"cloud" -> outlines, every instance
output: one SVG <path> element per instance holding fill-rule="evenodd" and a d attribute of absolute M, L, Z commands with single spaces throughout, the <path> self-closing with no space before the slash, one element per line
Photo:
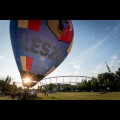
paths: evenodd
<path fill-rule="evenodd" d="M 120 31 L 118 31 L 118 27 L 116 31 L 112 31 L 112 29 L 107 36 L 101 40 L 99 40 L 101 41 L 95 44 L 90 48 L 87 50 L 86 51 L 87 53 L 93 50 L 101 45 L 108 40 L 110 40 L 110 38 L 114 36 L 115 38 L 115 36 L 120 34 L 118 34 Z M 120 25 L 119 24 L 119 26 L 120 26 Z"/>
<path fill-rule="evenodd" d="M 88 55 L 89 54 L 94 50 L 102 45 L 107 41 L 113 40 L 112 36 L 113 37 L 115 38 L 115 36 L 119 34 L 120 30 L 119 32 L 120 24 L 117 24 L 114 29 L 110 29 L 112 28 L 110 26 L 104 29 L 109 30 L 110 30 L 108 34 L 105 36 L 107 37 L 105 37 L 98 42 L 93 44 L 91 47 L 80 52 L 78 56 L 72 60 L 73 61 L 69 64 L 73 64 L 72 65 L 75 70 L 75 74 L 78 74 L 80 71 L 81 66 L 85 64 L 87 60 L 86 58 Z M 102 63 L 97 66 L 96 67 L 96 68 L 91 71 L 92 73 L 107 72 L 107 69 L 105 63 Z M 114 54 L 109 61 L 110 61 L 109 63 L 112 68 L 115 64 L 115 63 L 118 59 L 118 58 L 117 54 Z M 108 49 L 108 47 L 105 48 Z"/>
<path fill-rule="evenodd" d="M 90 52 L 105 42 L 108 38 L 104 38 L 104 39 L 98 42 L 88 49 L 84 50 L 81 54 L 84 55 L 82 54 L 86 54 Z"/>
<path fill-rule="evenodd" d="M 115 63 L 120 63 L 120 60 L 119 60 Z"/>
<path fill-rule="evenodd" d="M 79 69 L 80 67 L 80 66 L 84 65 L 85 61 L 84 59 L 84 61 L 80 58 L 84 58 L 84 56 L 88 56 L 86 55 L 90 53 L 88 52 L 90 52 L 97 47 L 103 43 L 106 39 L 101 40 L 103 41 L 98 42 L 98 43 L 93 45 L 93 46 L 88 49 L 85 50 L 80 53 L 80 55 L 73 59 L 71 63 L 75 69 Z"/>
<path fill-rule="evenodd" d="M 90 39 L 93 41 L 95 41 L 95 38 L 93 37 Z"/>
<path fill-rule="evenodd" d="M 69 53 L 67 57 L 70 58 L 73 56 L 70 54 Z"/>
<path fill-rule="evenodd" d="M 103 67 L 103 65 L 101 64 L 97 66 L 96 69 L 102 69 Z"/>
<path fill-rule="evenodd" d="M 73 59 L 71 63 L 74 69 L 75 68 L 75 73 L 73 73 L 78 75 L 78 73 L 80 73 L 80 68 L 81 68 L 81 66 L 83 66 L 85 63 L 86 62 L 86 59 L 83 58 L 88 55 L 87 54 L 89 54 L 93 50 L 105 42 L 108 38 L 105 38 L 99 42 L 93 45 L 92 47 L 89 48 L 89 49 L 87 49 L 81 52 L 80 55 Z M 83 59 L 84 59 L 84 60 Z"/>
<path fill-rule="evenodd" d="M 108 40 L 110 35 L 109 35 L 103 39 L 95 44 L 91 47 L 81 52 L 80 55 L 73 59 L 71 63 L 75 69 L 77 69 L 77 71 L 75 71 L 75 73 L 78 73 L 78 69 L 79 71 L 80 69 L 80 67 L 85 64 L 86 60 L 84 60 L 86 59 L 82 60 L 86 55 L 87 57 L 87 53 L 88 54 L 93 50 L 102 44 L 107 40 Z M 99 69 L 98 67 L 97 69 Z M 81 60 L 81 58 L 82 58 L 82 59 Z"/>
<path fill-rule="evenodd" d="M 95 49 L 101 45 L 108 40 L 112 40 L 110 38 L 114 36 L 114 38 L 117 34 L 118 36 L 120 31 L 118 29 L 120 28 L 120 24 L 115 25 L 117 26 L 117 30 L 114 30 L 114 29 L 110 31 L 106 37 L 102 39 L 98 42 L 94 44 L 92 44 L 94 45 L 89 48 L 81 52 L 81 55 L 87 54 L 88 53 Z M 97 39 L 97 38 L 96 37 L 96 39 Z M 79 57 L 78 56 L 78 58 L 79 58 Z"/>
<path fill-rule="evenodd" d="M 98 71 L 94 70 L 90 71 L 93 73 L 98 73 Z"/>
<path fill-rule="evenodd" d="M 107 63 L 111 71 L 111 72 L 115 72 L 118 68 L 119 66 L 120 68 L 120 56 L 119 58 L 120 53 L 117 52 L 113 54 L 109 59 Z M 102 63 L 98 65 L 95 67 L 96 68 L 91 71 L 93 74 L 99 74 L 104 72 L 108 72 L 108 70 L 105 64 L 106 63 Z"/>
<path fill-rule="evenodd" d="M 109 65 L 110 67 L 113 72 L 117 70 L 118 68 L 119 67 L 120 67 L 119 65 L 120 61 L 120 53 L 117 52 L 111 56 L 109 62 L 110 60 Z"/>
<path fill-rule="evenodd" d="M 79 60 L 79 56 L 77 59 L 73 59 L 70 64 L 72 64 L 72 65 L 75 70 L 73 74 L 76 75 L 80 75 L 80 69 L 82 66 L 82 64 L 83 66 L 85 62 L 80 58 Z"/>
<path fill-rule="evenodd" d="M 111 27 L 109 26 L 107 27 L 105 27 L 106 32 L 107 31 L 111 29 Z"/>
<path fill-rule="evenodd" d="M 108 40 L 110 40 L 111 36 L 115 36 L 117 32 L 118 31 L 110 31 L 108 35 L 104 38 L 102 39 L 98 42 L 94 44 L 94 45 L 87 49 L 81 52 L 80 56 L 83 55 L 87 54 L 101 45 Z M 79 56 L 78 57 L 79 59 Z"/>
<path fill-rule="evenodd" d="M 116 54 L 112 56 L 111 56 L 113 60 L 114 60 L 118 58 Z"/>
<path fill-rule="evenodd" d="M 80 75 L 80 71 L 78 70 L 77 69 L 74 73 L 74 75 Z"/>
<path fill-rule="evenodd" d="M 106 70 L 106 65 L 104 64 L 100 64 L 96 66 L 95 69 L 94 69 L 90 72 L 95 73 L 97 73 L 98 74 L 102 72 L 105 72 Z"/>
<path fill-rule="evenodd" d="M 0 60 L 4 59 L 4 57 L 2 56 L 0 56 Z"/>
<path fill-rule="evenodd" d="M 74 59 L 71 63 L 75 69 L 80 69 L 80 65 L 81 67 L 84 63 L 85 62 L 81 59 L 78 60 L 77 58 L 75 61 Z"/>
<path fill-rule="evenodd" d="M 117 31 L 118 29 L 118 27 L 116 27 L 112 30 Z"/>
<path fill-rule="evenodd" d="M 84 64 L 85 63 L 81 58 L 79 59 L 78 57 L 77 59 L 73 59 L 70 64 L 72 64 L 73 68 L 75 69 L 74 74 L 76 75 L 80 75 L 80 69 Z"/>

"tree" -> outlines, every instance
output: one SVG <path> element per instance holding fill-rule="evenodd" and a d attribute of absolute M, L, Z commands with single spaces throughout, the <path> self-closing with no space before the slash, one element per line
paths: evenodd
<path fill-rule="evenodd" d="M 85 79 L 86 80 L 82 80 L 80 84 L 80 90 L 83 91 L 87 91 L 87 80 Z"/>
<path fill-rule="evenodd" d="M 53 89 L 53 84 L 51 82 L 48 87 L 48 91 L 49 89 L 51 93 Z"/>
<path fill-rule="evenodd" d="M 71 89 L 71 87 L 66 85 L 67 86 L 63 86 L 63 92 L 66 91 L 70 91 Z"/>
<path fill-rule="evenodd" d="M 11 89 L 10 89 L 12 94 L 15 94 L 17 90 L 17 85 L 16 87 L 15 83 L 14 81 L 12 86 L 11 84 Z"/>
<path fill-rule="evenodd" d="M 117 69 L 119 70 L 115 72 L 118 78 L 120 79 L 120 68 Z"/>
<path fill-rule="evenodd" d="M 8 80 L 8 84 L 12 83 L 11 82 L 11 77 L 9 77 Z"/>
<path fill-rule="evenodd" d="M 4 88 L 2 87 L 4 87 L 4 83 L 5 81 L 1 79 L 0 82 L 0 89 L 2 92 Z"/>
<path fill-rule="evenodd" d="M 106 72 L 106 73 L 99 74 L 98 77 L 100 88 L 105 89 L 108 87 L 112 90 L 110 91 L 117 91 L 118 89 L 118 82 L 117 77 L 114 73 L 110 73 Z"/>
<path fill-rule="evenodd" d="M 92 77 L 91 80 L 91 90 L 95 91 L 99 91 L 99 87 L 98 78 Z"/>
<path fill-rule="evenodd" d="M 87 91 L 91 91 L 91 81 L 90 79 L 87 83 Z"/>
<path fill-rule="evenodd" d="M 5 83 L 7 83 L 9 79 L 9 76 L 7 76 L 5 80 Z"/>
<path fill-rule="evenodd" d="M 60 84 L 57 84 L 57 91 L 60 91 Z"/>
<path fill-rule="evenodd" d="M 9 77 L 8 75 L 5 79 L 2 89 L 4 91 L 9 91 L 9 86 L 11 85 L 7 82 L 9 81 Z"/>

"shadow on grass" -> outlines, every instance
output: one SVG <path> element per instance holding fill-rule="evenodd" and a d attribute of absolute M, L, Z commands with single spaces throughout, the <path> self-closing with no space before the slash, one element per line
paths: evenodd
<path fill-rule="evenodd" d="M 52 96 L 48 98 L 52 98 L 53 100 L 58 98 L 55 98 L 57 97 Z"/>
<path fill-rule="evenodd" d="M 33 100 L 43 100 L 43 98 L 42 97 L 38 97 L 37 95 L 37 97 L 30 99 Z"/>

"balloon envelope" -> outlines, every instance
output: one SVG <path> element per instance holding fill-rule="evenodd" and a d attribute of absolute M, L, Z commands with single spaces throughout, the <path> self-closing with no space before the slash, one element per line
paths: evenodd
<path fill-rule="evenodd" d="M 20 73 L 23 85 L 28 87 L 32 87 L 58 67 L 62 61 L 66 58 L 70 51 L 72 46 L 73 40 L 73 34 L 74 34 L 72 22 L 71 20 L 11 20 L 10 23 L 10 34 L 13 51 L 17 65 L 18 69 Z M 30 82 L 28 82 L 28 83 L 24 81 L 27 76 L 30 80 Z"/>

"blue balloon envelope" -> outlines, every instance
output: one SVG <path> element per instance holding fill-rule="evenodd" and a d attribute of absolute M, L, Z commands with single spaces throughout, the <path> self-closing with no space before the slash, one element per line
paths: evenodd
<path fill-rule="evenodd" d="M 24 86 L 28 87 L 32 87 L 58 67 L 62 61 L 66 58 L 70 51 L 72 46 L 73 40 L 73 36 L 74 32 L 72 22 L 71 20 L 11 20 L 10 23 L 10 34 L 13 51 L 17 65 L 18 69 L 20 73 L 23 85 Z M 30 80 L 29 84 L 23 80 L 27 79 L 25 78 L 29 78 Z"/>

